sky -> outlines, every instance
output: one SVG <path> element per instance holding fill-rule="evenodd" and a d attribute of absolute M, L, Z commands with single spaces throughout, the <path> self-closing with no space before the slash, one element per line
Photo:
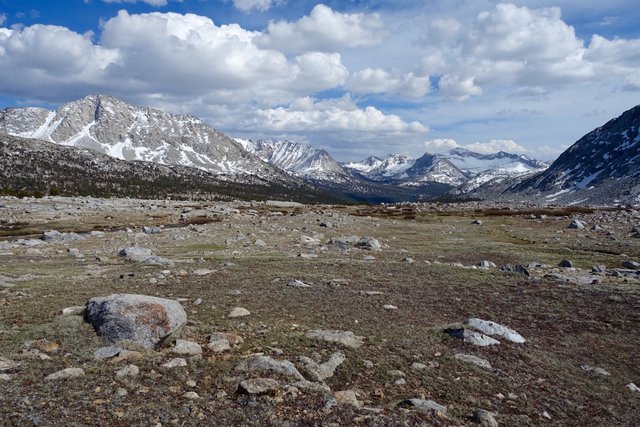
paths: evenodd
<path fill-rule="evenodd" d="M 134 104 L 158 108 L 168 112 L 192 114 L 235 138 L 281 138 L 325 148 L 339 161 L 358 160 L 371 155 L 397 153 L 413 156 L 460 147 L 484 153 L 502 150 L 550 161 L 585 134 L 640 103 L 640 12 L 636 0 L 539 0 L 502 2 L 491 0 L 355 0 L 318 2 L 299 0 L 0 0 L 0 107 L 31 106 L 50 108 L 93 94 L 109 94 Z"/>

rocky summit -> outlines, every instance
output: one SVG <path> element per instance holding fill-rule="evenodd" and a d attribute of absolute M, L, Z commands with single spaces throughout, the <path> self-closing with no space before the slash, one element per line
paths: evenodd
<path fill-rule="evenodd" d="M 542 207 L 521 204 L 427 203 L 375 206 L 305 204 L 282 200 L 242 201 L 72 197 L 17 198 L 0 196 L 0 419 L 7 425 L 64 425 L 70 423 L 116 425 L 304 425 L 441 426 L 634 425 L 638 415 L 635 401 L 640 380 L 635 344 L 640 341 L 637 319 L 640 283 L 640 210 L 633 208 Z"/>

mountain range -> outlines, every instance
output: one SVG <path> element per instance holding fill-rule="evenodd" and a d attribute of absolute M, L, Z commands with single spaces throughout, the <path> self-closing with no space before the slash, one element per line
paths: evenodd
<path fill-rule="evenodd" d="M 550 165 L 527 156 L 503 152 L 483 154 L 460 148 L 441 153 L 426 153 L 416 159 L 398 154 L 341 163 L 335 160 L 326 150 L 286 140 L 264 139 L 253 140 L 233 139 L 193 116 L 171 114 L 150 108 L 133 106 L 111 96 L 93 95 L 61 106 L 54 111 L 38 108 L 8 108 L 0 111 L 0 133 L 19 137 L 9 141 L 13 147 L 21 144 L 33 152 L 35 143 L 26 143 L 22 138 L 50 143 L 43 152 L 51 153 L 54 147 L 67 146 L 82 150 L 85 155 L 107 156 L 140 166 L 143 162 L 181 169 L 179 175 L 185 175 L 185 170 L 196 169 L 207 175 L 206 181 L 251 185 L 257 182 L 261 185 L 290 190 L 278 193 L 293 199 L 307 186 L 313 194 L 330 193 L 346 201 L 387 202 L 424 200 L 447 193 L 451 196 L 503 200 L 537 200 L 543 202 L 600 203 L 637 200 L 640 171 L 639 135 L 640 106 L 632 109 L 582 138 Z"/>

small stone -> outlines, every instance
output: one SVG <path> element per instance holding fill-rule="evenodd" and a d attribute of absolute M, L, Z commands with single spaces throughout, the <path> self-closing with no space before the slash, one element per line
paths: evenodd
<path fill-rule="evenodd" d="M 406 385 L 406 380 L 404 378 L 400 378 L 394 381 L 395 386 L 396 385 Z"/>
<path fill-rule="evenodd" d="M 145 226 L 144 228 L 143 226 L 143 233 L 146 234 L 157 234 L 162 232 L 162 229 L 159 227 L 149 227 Z"/>
<path fill-rule="evenodd" d="M 44 378 L 45 381 L 49 381 L 65 379 L 77 378 L 85 376 L 85 371 L 81 368 L 68 368 L 56 372 L 49 375 Z"/>
<path fill-rule="evenodd" d="M 351 331 L 325 330 L 311 330 L 306 334 L 307 338 L 315 339 L 340 344 L 350 348 L 356 349 L 362 346 L 364 342 L 362 336 L 357 336 Z"/>
<path fill-rule="evenodd" d="M 626 385 L 627 388 L 633 392 L 640 392 L 640 387 L 636 386 L 634 383 L 630 383 Z"/>
<path fill-rule="evenodd" d="M 190 400 L 196 400 L 200 399 L 200 397 L 196 392 L 190 391 L 191 392 L 187 392 L 182 395 L 182 398 Z"/>
<path fill-rule="evenodd" d="M 473 421 L 479 424 L 483 427 L 498 427 L 498 423 L 492 413 L 485 410 L 479 409 L 474 412 L 473 417 Z"/>
<path fill-rule="evenodd" d="M 310 379 L 314 381 L 323 381 L 333 376 L 337 367 L 341 365 L 346 359 L 345 355 L 341 352 L 337 352 L 332 354 L 327 362 L 320 364 L 305 356 L 301 356 L 299 360 L 303 365 L 302 370 L 307 376 Z"/>
<path fill-rule="evenodd" d="M 307 284 L 300 280 L 296 279 L 292 279 L 288 281 L 287 286 L 302 289 L 309 288 L 313 287 L 311 285 Z"/>
<path fill-rule="evenodd" d="M 98 349 L 94 352 L 94 360 L 102 360 L 118 356 L 123 350 L 123 348 L 119 346 L 113 345 L 115 346 L 102 347 Z"/>
<path fill-rule="evenodd" d="M 478 265 L 478 267 L 483 268 L 496 268 L 496 264 L 492 262 L 487 260 L 482 260 Z"/>
<path fill-rule="evenodd" d="M 393 369 L 395 370 L 388 370 L 386 374 L 392 377 L 405 377 L 405 373 L 399 370 Z"/>
<path fill-rule="evenodd" d="M 128 395 L 128 391 L 126 389 L 122 388 L 118 388 L 114 393 L 116 397 L 123 397 L 127 395 Z"/>
<path fill-rule="evenodd" d="M 610 376 L 611 374 L 603 368 L 590 366 L 591 365 L 582 365 L 581 368 L 587 372 L 591 372 L 598 375 L 605 376 Z"/>
<path fill-rule="evenodd" d="M 195 269 L 192 274 L 196 276 L 205 276 L 213 273 L 216 270 L 202 269 Z"/>
<path fill-rule="evenodd" d="M 552 418 L 548 412 L 546 411 L 545 410 L 542 414 L 543 417 L 549 419 L 551 419 Z"/>
<path fill-rule="evenodd" d="M 187 363 L 185 359 L 183 358 L 173 358 L 167 362 L 162 365 L 163 368 L 172 369 L 178 367 L 186 367 Z"/>
<path fill-rule="evenodd" d="M 197 382 L 193 380 L 189 380 L 185 383 L 186 385 L 187 386 L 192 388 L 197 386 Z"/>
<path fill-rule="evenodd" d="M 491 364 L 486 360 L 476 356 L 458 353 L 454 355 L 455 358 L 464 362 L 474 364 L 482 368 L 486 369 L 491 370 L 492 368 Z"/>
<path fill-rule="evenodd" d="M 412 407 L 420 411 L 427 412 L 436 412 L 446 414 L 447 410 L 446 406 L 441 405 L 432 400 L 426 400 L 415 398 L 411 399 L 408 399 L 401 402 L 398 405 L 402 407 Z"/>
<path fill-rule="evenodd" d="M 639 262 L 628 260 L 629 261 L 624 261 L 622 264 L 623 267 L 629 269 L 636 270 L 640 269 L 640 262 Z"/>
<path fill-rule="evenodd" d="M 63 316 L 83 315 L 84 310 L 84 306 L 73 306 L 69 307 L 63 308 L 61 312 Z"/>
<path fill-rule="evenodd" d="M 402 261 L 410 264 L 415 262 L 413 258 L 409 257 L 407 257 L 402 260 Z"/>
<path fill-rule="evenodd" d="M 221 339 L 208 343 L 207 348 L 215 353 L 220 353 L 231 350 L 230 342 L 226 339 Z"/>
<path fill-rule="evenodd" d="M 245 394 L 258 395 L 275 395 L 280 388 L 279 383 L 275 380 L 268 378 L 257 378 L 241 381 L 238 387 L 238 392 Z"/>
<path fill-rule="evenodd" d="M 455 328 L 453 329 L 446 329 L 444 332 L 451 336 L 455 338 L 462 339 L 466 343 L 472 344 L 478 346 L 488 346 L 493 345 L 500 344 L 500 342 L 486 335 L 463 328 Z"/>
<path fill-rule="evenodd" d="M 191 341 L 186 340 L 178 339 L 175 346 L 171 350 L 174 354 L 191 356 L 195 355 L 202 354 L 202 348 L 198 343 Z"/>
<path fill-rule="evenodd" d="M 364 360 L 363 362 L 363 366 L 368 369 L 370 369 L 374 367 L 374 363 L 372 361 L 368 360 Z"/>
<path fill-rule="evenodd" d="M 474 225 L 482 225 L 482 221 L 478 219 L 475 220 L 471 223 Z"/>
<path fill-rule="evenodd" d="M 3 372 L 15 370 L 19 368 L 19 364 L 16 362 L 12 360 L 6 358 L 0 357 L 0 372 Z"/>
<path fill-rule="evenodd" d="M 361 403 L 358 401 L 356 393 L 352 390 L 344 390 L 335 392 L 334 397 L 338 405 L 360 407 Z"/>
<path fill-rule="evenodd" d="M 605 273 L 606 271 L 606 266 L 604 265 L 593 265 L 591 271 L 594 273 Z"/>
<path fill-rule="evenodd" d="M 8 374 L 3 373 L 1 374 L 0 375 L 0 381 L 10 381 L 12 378 L 12 376 Z"/>
<path fill-rule="evenodd" d="M 266 246 L 266 244 L 263 240 L 259 239 L 256 239 L 254 243 L 255 246 L 261 246 L 259 247 Z"/>
<path fill-rule="evenodd" d="M 210 336 L 210 342 L 214 342 L 220 340 L 227 340 L 229 344 L 233 346 L 242 344 L 245 341 L 242 337 L 236 334 L 232 333 L 217 332 L 213 332 Z"/>
<path fill-rule="evenodd" d="M 573 265 L 571 261 L 564 259 L 566 260 L 562 260 L 558 265 L 559 267 L 564 268 L 573 268 Z"/>
<path fill-rule="evenodd" d="M 242 307 L 234 307 L 230 312 L 228 316 L 230 318 L 235 318 L 247 316 L 251 314 L 248 310 Z"/>
<path fill-rule="evenodd" d="M 411 364 L 410 368 L 413 370 L 423 370 L 427 368 L 427 365 L 422 363 L 416 362 L 415 362 Z"/>
<path fill-rule="evenodd" d="M 124 367 L 116 372 L 116 377 L 122 378 L 123 377 L 135 377 L 139 375 L 140 372 L 139 367 L 133 364 L 129 364 Z"/>
<path fill-rule="evenodd" d="M 575 219 L 573 220 L 572 220 L 568 227 L 570 229 L 583 229 L 585 228 L 585 224 L 582 221 Z"/>

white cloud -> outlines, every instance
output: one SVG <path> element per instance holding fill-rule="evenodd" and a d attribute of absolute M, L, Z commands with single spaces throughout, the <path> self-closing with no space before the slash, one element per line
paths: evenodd
<path fill-rule="evenodd" d="M 640 71 L 638 71 L 633 74 L 630 75 L 624 80 L 623 87 L 624 90 L 633 91 L 640 91 Z"/>
<path fill-rule="evenodd" d="M 158 7 L 167 5 L 168 4 L 168 0 L 102 0 L 103 2 L 108 3 L 139 3 L 137 2 L 144 3 L 149 4 L 149 5 Z M 182 2 L 182 0 L 173 0 L 175 1 Z"/>
<path fill-rule="evenodd" d="M 7 20 L 7 15 L 5 14 L 0 14 L 0 26 L 4 25 Z"/>
<path fill-rule="evenodd" d="M 440 79 L 439 84 L 440 92 L 446 97 L 453 98 L 459 100 L 464 100 L 475 95 L 480 95 L 483 91 L 481 87 L 475 84 L 475 77 L 461 78 L 447 74 Z"/>
<path fill-rule="evenodd" d="M 435 139 L 433 140 L 429 140 L 425 142 L 425 147 L 428 152 L 435 153 L 447 151 L 460 147 L 460 146 L 455 140 L 451 139 Z"/>
<path fill-rule="evenodd" d="M 101 83 L 106 75 L 107 68 L 118 59 L 118 51 L 94 45 L 91 40 L 63 27 L 43 25 L 36 25 L 16 30 L 3 29 L 0 33 L 0 72 L 4 77 L 0 82 L 0 91 L 17 96 L 32 96 L 37 95 L 45 97 L 53 92 L 66 90 L 75 86 L 92 87 Z M 14 83 L 20 81 L 19 85 Z"/>
<path fill-rule="evenodd" d="M 500 151 L 504 151 L 509 153 L 520 154 L 527 152 L 527 149 L 514 142 L 513 140 L 507 140 L 493 139 L 488 142 L 483 143 L 477 142 L 470 144 L 465 145 L 462 147 L 482 154 L 489 154 L 496 153 Z"/>
<path fill-rule="evenodd" d="M 505 140 L 493 139 L 487 142 L 477 142 L 469 144 L 460 144 L 456 141 L 452 139 L 434 139 L 425 142 L 425 147 L 428 152 L 436 153 L 443 152 L 458 148 L 463 148 L 481 154 L 492 154 L 501 151 L 516 154 L 522 154 L 529 151 L 512 140 Z"/>
<path fill-rule="evenodd" d="M 402 75 L 393 75 L 392 73 L 379 69 L 366 68 L 366 69 L 352 73 L 346 85 L 347 89 L 356 94 L 377 94 L 400 95 L 409 98 L 419 98 L 424 96 L 429 92 L 430 86 L 430 81 L 428 76 L 417 76 L 413 73 L 409 73 Z"/>
<path fill-rule="evenodd" d="M 244 12 L 249 12 L 254 9 L 263 12 L 269 10 L 273 6 L 278 4 L 282 1 L 266 0 L 233 0 L 233 3 L 236 8 Z"/>
<path fill-rule="evenodd" d="M 386 135 L 421 134 L 428 132 L 427 127 L 418 122 L 407 123 L 395 115 L 386 115 L 376 108 L 371 106 L 361 108 L 346 94 L 344 97 L 337 99 L 319 100 L 308 97 L 299 98 L 290 104 L 287 108 L 282 107 L 259 110 L 260 124 L 263 128 L 273 131 L 306 132 L 343 132 L 352 133 L 373 132 Z"/>
<path fill-rule="evenodd" d="M 384 26 L 380 15 L 359 13 L 348 14 L 334 11 L 329 7 L 319 3 L 314 7 L 309 16 L 305 16 L 296 22 L 278 21 L 279 22 L 270 21 L 267 30 L 257 41 L 260 46 L 272 48 L 288 52 L 301 52 L 314 50 L 321 51 L 335 51 L 345 48 L 349 48 L 373 46 L 381 41 L 384 34 Z"/>

